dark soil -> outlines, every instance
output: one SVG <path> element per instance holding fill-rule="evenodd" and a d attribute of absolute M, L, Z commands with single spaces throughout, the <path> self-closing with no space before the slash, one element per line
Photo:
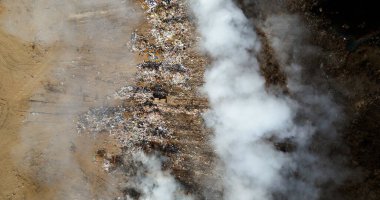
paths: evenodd
<path fill-rule="evenodd" d="M 247 16 L 255 19 L 255 23 L 259 23 L 271 14 L 295 14 L 301 17 L 301 21 L 308 35 L 307 43 L 320 49 L 317 55 L 306 57 L 302 64 L 307 67 L 303 73 L 304 83 L 317 85 L 323 92 L 331 94 L 336 102 L 342 107 L 342 117 L 339 131 L 342 149 L 336 150 L 333 143 L 328 147 L 333 149 L 329 153 L 340 152 L 331 159 L 335 159 L 341 155 L 347 158 L 346 166 L 358 173 L 342 185 L 334 189 L 328 187 L 323 190 L 321 199 L 360 199 L 371 200 L 380 199 L 380 108 L 380 13 L 375 1 L 315 0 L 286 0 L 282 1 L 268 0 L 266 1 L 237 1 Z M 268 65 L 267 71 L 263 72 L 268 82 L 275 85 L 287 84 L 282 74 L 281 69 L 271 55 L 272 51 L 268 45 L 265 37 L 259 30 L 259 35 L 264 44 L 264 51 L 261 56 L 261 64 Z M 324 138 L 319 138 L 320 142 L 323 142 Z M 319 67 L 322 62 L 324 67 Z M 282 149 L 281 144 L 277 147 Z"/>
<path fill-rule="evenodd" d="M 324 71 L 330 80 L 330 84 L 334 91 L 335 98 L 340 100 L 344 108 L 346 116 L 342 136 L 351 153 L 352 167 L 359 169 L 361 170 L 360 181 L 344 185 L 339 192 L 341 198 L 348 199 L 380 199 L 380 127 L 379 123 L 380 119 L 380 54 L 379 41 L 380 21 L 378 20 L 380 15 L 374 1 L 346 1 L 340 0 L 330 1 L 326 0 L 316 1 L 301 1 L 297 4 L 288 4 L 293 11 L 301 14 L 304 18 L 306 23 L 313 32 L 313 36 L 325 52 L 336 55 L 324 60 L 328 61 Z"/>

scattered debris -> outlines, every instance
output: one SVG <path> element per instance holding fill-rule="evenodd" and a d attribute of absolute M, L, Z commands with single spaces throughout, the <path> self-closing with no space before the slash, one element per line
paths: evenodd
<path fill-rule="evenodd" d="M 104 132 L 117 139 L 120 143 L 123 150 L 123 156 L 112 159 L 106 158 L 104 151 L 98 150 L 97 155 L 104 157 L 103 168 L 110 173 L 115 165 L 126 165 L 124 157 L 141 150 L 147 153 L 159 152 L 169 158 L 163 165 L 170 167 L 174 173 L 178 173 L 177 177 L 180 181 L 192 183 L 191 176 L 182 176 L 185 170 L 199 171 L 199 173 L 187 173 L 196 176 L 204 176 L 205 171 L 212 169 L 212 151 L 208 144 L 208 135 L 211 131 L 204 129 L 202 115 L 208 108 L 208 103 L 198 92 L 200 86 L 203 82 L 204 67 L 207 62 L 202 56 L 192 51 L 190 47 L 196 43 L 196 38 L 191 30 L 194 26 L 188 16 L 185 3 L 173 0 L 145 0 L 144 6 L 149 26 L 148 30 L 136 30 L 131 34 L 130 49 L 147 59 L 137 66 L 137 71 L 134 85 L 128 85 L 115 92 L 113 98 L 124 101 L 122 106 L 94 108 L 80 116 L 78 122 L 78 133 L 98 134 Z M 124 194 L 138 198 L 140 195 L 139 191 L 133 188 L 126 188 Z M 187 183 L 191 188 L 196 187 Z M 194 166 L 191 170 L 188 166 Z"/>

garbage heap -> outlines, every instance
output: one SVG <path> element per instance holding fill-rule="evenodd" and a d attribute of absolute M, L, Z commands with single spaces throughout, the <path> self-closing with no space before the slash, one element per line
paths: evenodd
<path fill-rule="evenodd" d="M 126 171 L 133 169 L 130 159 L 133 152 L 142 151 L 148 154 L 158 154 L 166 158 L 162 167 L 166 170 L 170 170 L 175 177 L 183 186 L 186 191 L 199 198 L 204 198 L 202 191 L 208 190 L 207 195 L 211 195 L 217 198 L 221 196 L 220 191 L 217 187 L 210 188 L 205 183 L 214 180 L 216 176 L 213 171 L 215 159 L 213 150 L 209 144 L 211 131 L 204 126 L 202 115 L 208 108 L 208 104 L 206 98 L 200 94 L 199 89 L 203 84 L 203 78 L 205 67 L 208 62 L 207 58 L 198 53 L 196 48 L 197 38 L 194 22 L 189 16 L 187 5 L 184 1 L 164 0 L 142 0 L 138 2 L 145 11 L 146 21 L 136 30 L 132 33 L 130 42 L 131 50 L 136 53 L 143 62 L 137 65 L 137 70 L 134 85 L 127 85 L 116 92 L 113 98 L 122 100 L 122 105 L 111 107 L 94 108 L 80 116 L 78 123 L 78 132 L 96 135 L 103 132 L 117 139 L 123 154 L 110 156 L 105 158 L 105 167 L 111 174 L 113 169 L 124 167 Z M 127 193 L 137 193 L 129 188 L 120 188 Z M 103 149 L 100 154 L 105 155 Z"/>

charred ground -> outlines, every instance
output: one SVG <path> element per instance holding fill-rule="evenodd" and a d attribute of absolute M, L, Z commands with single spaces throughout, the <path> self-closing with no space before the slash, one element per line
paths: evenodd
<path fill-rule="evenodd" d="M 342 148 L 336 148 L 334 143 L 328 142 L 328 138 L 316 138 L 316 145 L 325 146 L 326 150 L 315 150 L 325 152 L 332 160 L 347 157 L 346 165 L 360 172 L 358 176 L 352 177 L 342 185 L 330 191 L 329 186 L 325 189 L 323 199 L 379 199 L 380 182 L 379 171 L 380 155 L 379 151 L 380 145 L 379 127 L 380 95 L 380 56 L 379 15 L 374 2 L 370 1 L 359 2 L 355 1 L 303 0 L 288 0 L 286 1 L 239 1 L 246 15 L 263 21 L 272 14 L 293 14 L 300 16 L 301 22 L 305 25 L 307 38 L 304 42 L 319 48 L 312 55 L 305 52 L 301 59 L 302 66 L 306 66 L 303 72 L 303 83 L 313 85 L 323 91 L 331 94 L 336 102 L 342 106 L 342 118 L 339 126 L 339 137 L 343 138 Z M 277 63 L 278 67 L 264 74 L 274 74 L 271 78 L 265 77 L 273 84 L 278 84 L 277 78 L 281 76 L 281 65 Z M 267 55 L 263 59 L 268 63 L 276 62 Z M 270 46 L 264 45 L 264 52 L 271 54 Z M 286 80 L 279 83 L 286 83 Z"/>

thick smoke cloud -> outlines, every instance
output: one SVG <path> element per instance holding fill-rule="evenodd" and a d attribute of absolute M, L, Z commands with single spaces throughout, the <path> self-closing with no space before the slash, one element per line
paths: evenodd
<path fill-rule="evenodd" d="M 213 59 L 210 69 L 206 72 L 204 91 L 208 96 L 212 109 L 206 116 L 206 123 L 216 131 L 213 140 L 217 154 L 221 158 L 225 172 L 224 179 L 225 199 L 316 199 L 320 197 L 319 188 L 326 183 L 343 180 L 343 173 L 334 176 L 338 168 L 332 164 L 328 158 L 311 152 L 309 148 L 314 148 L 313 140 L 322 133 L 326 133 L 327 141 L 336 139 L 334 126 L 337 116 L 338 110 L 329 97 L 306 85 L 302 85 L 302 68 L 295 60 L 301 48 L 291 48 L 302 43 L 302 30 L 298 29 L 297 23 L 281 23 L 290 21 L 297 22 L 297 17 L 290 17 L 285 19 L 281 17 L 268 19 L 264 27 L 269 36 L 272 32 L 271 44 L 274 48 L 277 57 L 287 74 L 290 93 L 294 92 L 295 97 L 280 96 L 271 93 L 269 89 L 265 88 L 265 79 L 260 75 L 259 64 L 255 55 L 260 49 L 260 44 L 252 26 L 239 8 L 230 0 L 200 0 L 192 6 L 193 11 L 198 19 L 199 30 L 202 37 L 201 44 L 206 53 Z M 282 143 L 293 147 L 288 150 L 280 150 L 275 146 Z M 297 27 L 293 28 L 284 29 L 284 27 Z"/>
<path fill-rule="evenodd" d="M 139 199 L 146 200 L 175 200 L 179 199 L 184 200 L 190 200 L 194 199 L 189 195 L 186 195 L 183 191 L 181 187 L 170 173 L 170 171 L 163 171 L 161 165 L 162 167 L 162 161 L 158 155 L 147 155 L 141 151 L 133 153 L 132 158 L 133 162 L 132 166 L 139 168 L 134 176 L 129 177 L 126 183 L 126 188 L 134 188 L 137 192 L 141 193 L 141 197 L 139 194 Z M 129 194 L 125 197 L 128 199 L 136 199 Z"/>
<path fill-rule="evenodd" d="M 258 51 L 259 42 L 248 21 L 242 12 L 230 1 L 212 0 L 214 1 L 200 1 L 193 9 L 199 20 L 199 29 L 203 37 L 203 48 L 215 59 L 211 69 L 207 71 L 205 90 L 209 98 L 212 110 L 206 118 L 209 125 L 215 129 L 214 145 L 225 166 L 225 199 L 270 199 L 270 189 L 280 186 L 281 182 L 280 170 L 289 159 L 286 155 L 275 150 L 271 144 L 263 140 L 275 132 L 280 133 L 280 137 L 290 137 L 291 132 L 283 132 L 291 122 L 292 116 L 291 107 L 287 101 L 268 94 L 265 89 L 265 81 L 259 74 L 258 61 L 250 51 Z"/>

